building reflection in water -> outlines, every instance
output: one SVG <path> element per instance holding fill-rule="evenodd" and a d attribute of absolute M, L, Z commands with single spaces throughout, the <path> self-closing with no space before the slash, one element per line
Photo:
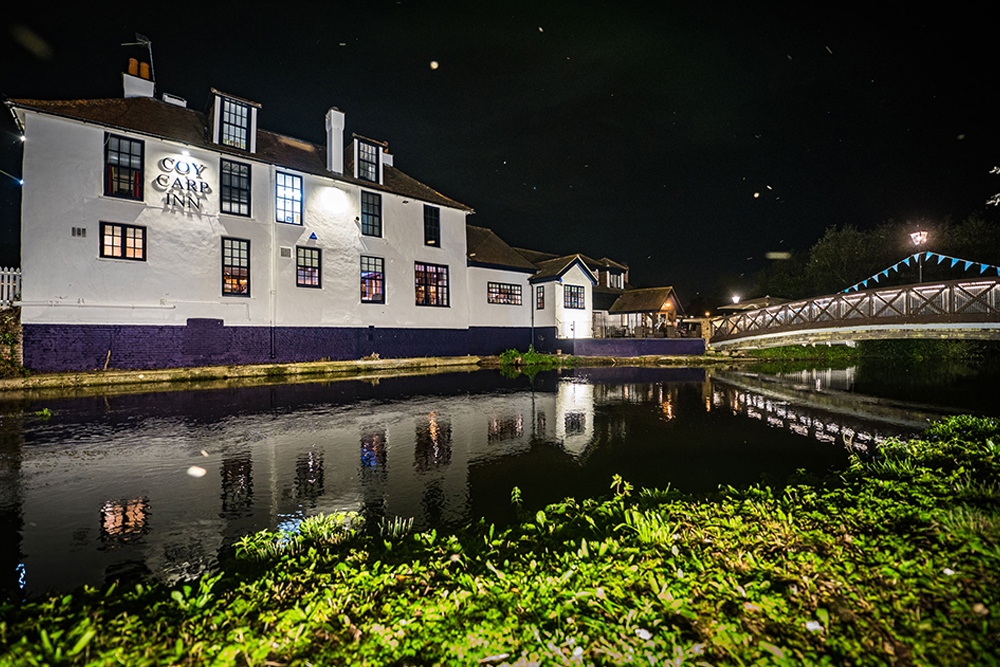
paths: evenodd
<path fill-rule="evenodd" d="M 688 477 L 712 465 L 713 447 L 733 447 L 732 416 L 737 415 L 802 436 L 856 448 L 883 438 L 881 433 L 845 415 L 799 406 L 753 390 L 689 372 L 679 379 L 661 370 L 624 369 L 628 376 L 605 371 L 537 377 L 535 384 L 422 395 L 423 377 L 410 394 L 377 394 L 378 402 L 356 397 L 348 383 L 333 383 L 324 395 L 314 386 L 269 388 L 267 392 L 183 393 L 154 400 L 170 409 L 155 418 L 147 416 L 153 399 L 112 397 L 117 422 L 101 414 L 80 419 L 73 442 L 65 442 L 71 426 L 41 424 L 28 431 L 27 446 L 7 447 L 18 459 L 0 470 L 19 494 L 9 498 L 1 518 L 14 519 L 23 547 L 4 552 L 7 581 L 22 577 L 21 561 L 27 565 L 29 585 L 36 592 L 71 580 L 59 572 L 62 554 L 72 554 L 77 571 L 71 584 L 101 584 L 100 577 L 139 562 L 157 577 L 172 582 L 217 567 L 219 553 L 242 535 L 266 528 L 293 528 L 308 515 L 358 510 L 373 527 L 386 517 L 414 518 L 414 529 L 460 524 L 487 514 L 486 502 L 509 504 L 511 486 L 569 494 L 584 493 L 588 477 L 605 493 L 610 465 L 632 474 L 664 479 L 679 468 Z M 219 399 L 204 421 L 192 421 L 187 413 L 206 404 L 205 397 Z M 220 472 L 196 479 L 183 474 L 192 463 Z M 850 378 L 825 374 L 820 383 L 846 387 Z M 797 376 L 789 381 L 814 389 L 817 378 Z M 782 440 L 760 428 L 758 443 Z M 712 432 L 716 416 L 727 422 L 719 435 Z M 393 382 L 385 381 L 367 392 L 384 392 Z M 260 404 L 251 410 L 244 399 L 256 396 Z M 95 534 L 95 508 L 100 508 L 99 536 Z"/>
<path fill-rule="evenodd" d="M 310 507 L 315 508 L 318 500 L 324 493 L 324 459 L 322 450 L 311 449 L 299 455 L 296 460 L 295 471 L 295 497 L 300 501 L 305 501 Z"/>
<path fill-rule="evenodd" d="M 253 492 L 252 461 L 250 452 L 245 452 L 237 457 L 228 457 L 223 459 L 220 472 L 222 479 L 221 489 L 222 511 L 222 516 L 232 518 L 240 515 L 250 510 L 253 503 Z"/>
<path fill-rule="evenodd" d="M 111 500 L 104 503 L 100 510 L 100 533 L 102 541 L 110 548 L 114 548 L 129 543 L 138 541 L 149 532 L 148 522 L 149 502 L 147 498 Z"/>
<path fill-rule="evenodd" d="M 437 412 L 431 411 L 424 420 L 419 421 L 416 428 L 414 462 L 414 466 L 418 472 L 428 472 L 446 466 L 451 462 L 452 452 L 452 431 L 450 422 L 440 417 Z"/>

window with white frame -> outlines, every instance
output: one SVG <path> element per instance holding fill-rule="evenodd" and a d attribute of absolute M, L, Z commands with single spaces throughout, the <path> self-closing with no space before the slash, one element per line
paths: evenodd
<path fill-rule="evenodd" d="M 361 193 L 361 231 L 363 235 L 378 237 L 382 237 L 382 203 L 380 194 L 363 191 Z"/>
<path fill-rule="evenodd" d="M 536 309 L 540 310 L 544 309 L 545 305 L 545 297 L 544 286 L 536 286 Z"/>
<path fill-rule="evenodd" d="M 280 172 L 276 172 L 276 221 L 285 223 L 301 225 L 302 220 L 303 189 L 301 176 Z"/>
<path fill-rule="evenodd" d="M 415 262 L 415 305 L 449 307 L 449 292 L 448 267 L 434 264 Z"/>
<path fill-rule="evenodd" d="M 564 285 L 564 307 L 568 309 L 585 309 L 585 289 L 583 286 L 569 285 Z"/>
<path fill-rule="evenodd" d="M 233 147 L 242 150 L 249 150 L 250 106 L 222 96 L 221 103 L 220 137 L 222 145 Z"/>
<path fill-rule="evenodd" d="M 385 303 L 385 286 L 384 259 L 380 257 L 366 256 L 360 256 L 360 279 L 361 303 Z"/>
<path fill-rule="evenodd" d="M 101 240 L 100 257 L 104 258 L 123 259 L 137 261 L 146 261 L 146 227 L 116 223 L 100 222 Z"/>
<path fill-rule="evenodd" d="M 488 282 L 487 287 L 487 291 L 488 303 L 492 304 L 511 305 L 522 305 L 522 286 L 518 284 L 512 284 L 493 282 Z"/>
<path fill-rule="evenodd" d="M 297 246 L 296 251 L 296 283 L 298 287 L 321 288 L 321 250 L 318 248 Z"/>
<path fill-rule="evenodd" d="M 220 206 L 222 212 L 242 216 L 251 216 L 251 169 L 250 165 L 224 159 L 221 159 L 220 170 Z"/>

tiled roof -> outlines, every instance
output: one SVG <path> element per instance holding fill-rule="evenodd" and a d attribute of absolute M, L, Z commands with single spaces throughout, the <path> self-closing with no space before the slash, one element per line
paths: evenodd
<path fill-rule="evenodd" d="M 134 97 L 90 100 L 51 101 L 19 99 L 7 101 L 8 106 L 27 109 L 176 141 L 248 159 L 254 159 L 306 173 L 338 179 L 369 188 L 410 197 L 431 203 L 472 212 L 471 208 L 447 197 L 391 166 L 385 165 L 383 173 L 384 185 L 353 179 L 353 142 L 345 142 L 345 175 L 334 175 L 326 169 L 326 150 L 325 146 L 258 129 L 257 134 L 256 153 L 252 155 L 245 152 L 211 143 L 211 134 L 206 114 L 151 98 Z"/>
<path fill-rule="evenodd" d="M 547 280 L 557 279 L 570 269 L 574 263 L 578 263 L 594 284 L 597 284 L 597 278 L 586 265 L 580 255 L 569 255 L 571 256 L 560 257 L 535 263 L 539 270 L 531 279 L 532 282 L 543 282 Z"/>
<path fill-rule="evenodd" d="M 605 257 L 599 260 L 595 260 L 583 254 L 578 254 L 581 259 L 591 271 L 597 271 L 601 269 L 615 269 L 623 272 L 628 270 L 627 264 L 616 262 Z M 516 251 L 533 263 L 537 265 L 541 262 L 558 258 L 560 255 L 522 248 L 515 248 Z"/>
<path fill-rule="evenodd" d="M 467 224 L 466 229 L 468 263 L 474 265 L 510 268 L 533 273 L 537 270 L 535 265 L 530 262 L 508 245 L 493 232 L 488 229 Z"/>
<path fill-rule="evenodd" d="M 660 287 L 628 290 L 621 295 L 609 309 L 609 313 L 617 314 L 624 313 L 659 312 L 673 294 L 673 287 Z M 673 299 L 676 308 L 676 295 Z"/>

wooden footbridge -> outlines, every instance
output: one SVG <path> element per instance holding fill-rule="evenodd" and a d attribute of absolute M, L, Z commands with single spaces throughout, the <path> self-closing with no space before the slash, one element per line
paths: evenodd
<path fill-rule="evenodd" d="M 1000 340 L 1000 279 L 990 279 L 953 281 L 892 287 L 817 297 L 744 312 L 712 320 L 709 344 L 714 349 L 752 349 L 787 345 L 848 344 L 861 340 L 909 338 Z"/>

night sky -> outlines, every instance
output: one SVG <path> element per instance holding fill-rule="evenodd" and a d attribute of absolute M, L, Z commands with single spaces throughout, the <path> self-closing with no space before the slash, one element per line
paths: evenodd
<path fill-rule="evenodd" d="M 996 28 L 982 3 L 969 12 L 950 2 L 947 13 L 919 13 L 911 3 L 873 11 L 870 5 L 687 2 L 457 3 L 405 1 L 312 4 L 164 3 L 100 4 L 106 14 L 36 2 L 4 18 L 1 94 L 9 98 L 69 99 L 121 97 L 121 70 L 141 49 L 121 46 L 139 32 L 151 38 L 157 87 L 203 111 L 211 87 L 261 103 L 260 127 L 319 143 L 325 141 L 324 112 L 333 105 L 346 113 L 347 131 L 388 142 L 397 168 L 476 210 L 469 222 L 491 228 L 512 245 L 565 254 L 576 252 L 627 262 L 635 286 L 675 285 L 683 302 L 739 289 L 750 273 L 764 266 L 767 251 L 806 250 L 830 225 L 871 227 L 883 221 L 960 220 L 976 211 L 997 222 L 1000 210 L 984 204 L 1000 187 L 990 169 L 1000 162 L 1000 116 L 996 102 Z M 3 264 L 17 260 L 17 185 L 2 176 Z M 19 176 L 20 153 L 9 114 L 3 114 L 0 169 Z"/>

